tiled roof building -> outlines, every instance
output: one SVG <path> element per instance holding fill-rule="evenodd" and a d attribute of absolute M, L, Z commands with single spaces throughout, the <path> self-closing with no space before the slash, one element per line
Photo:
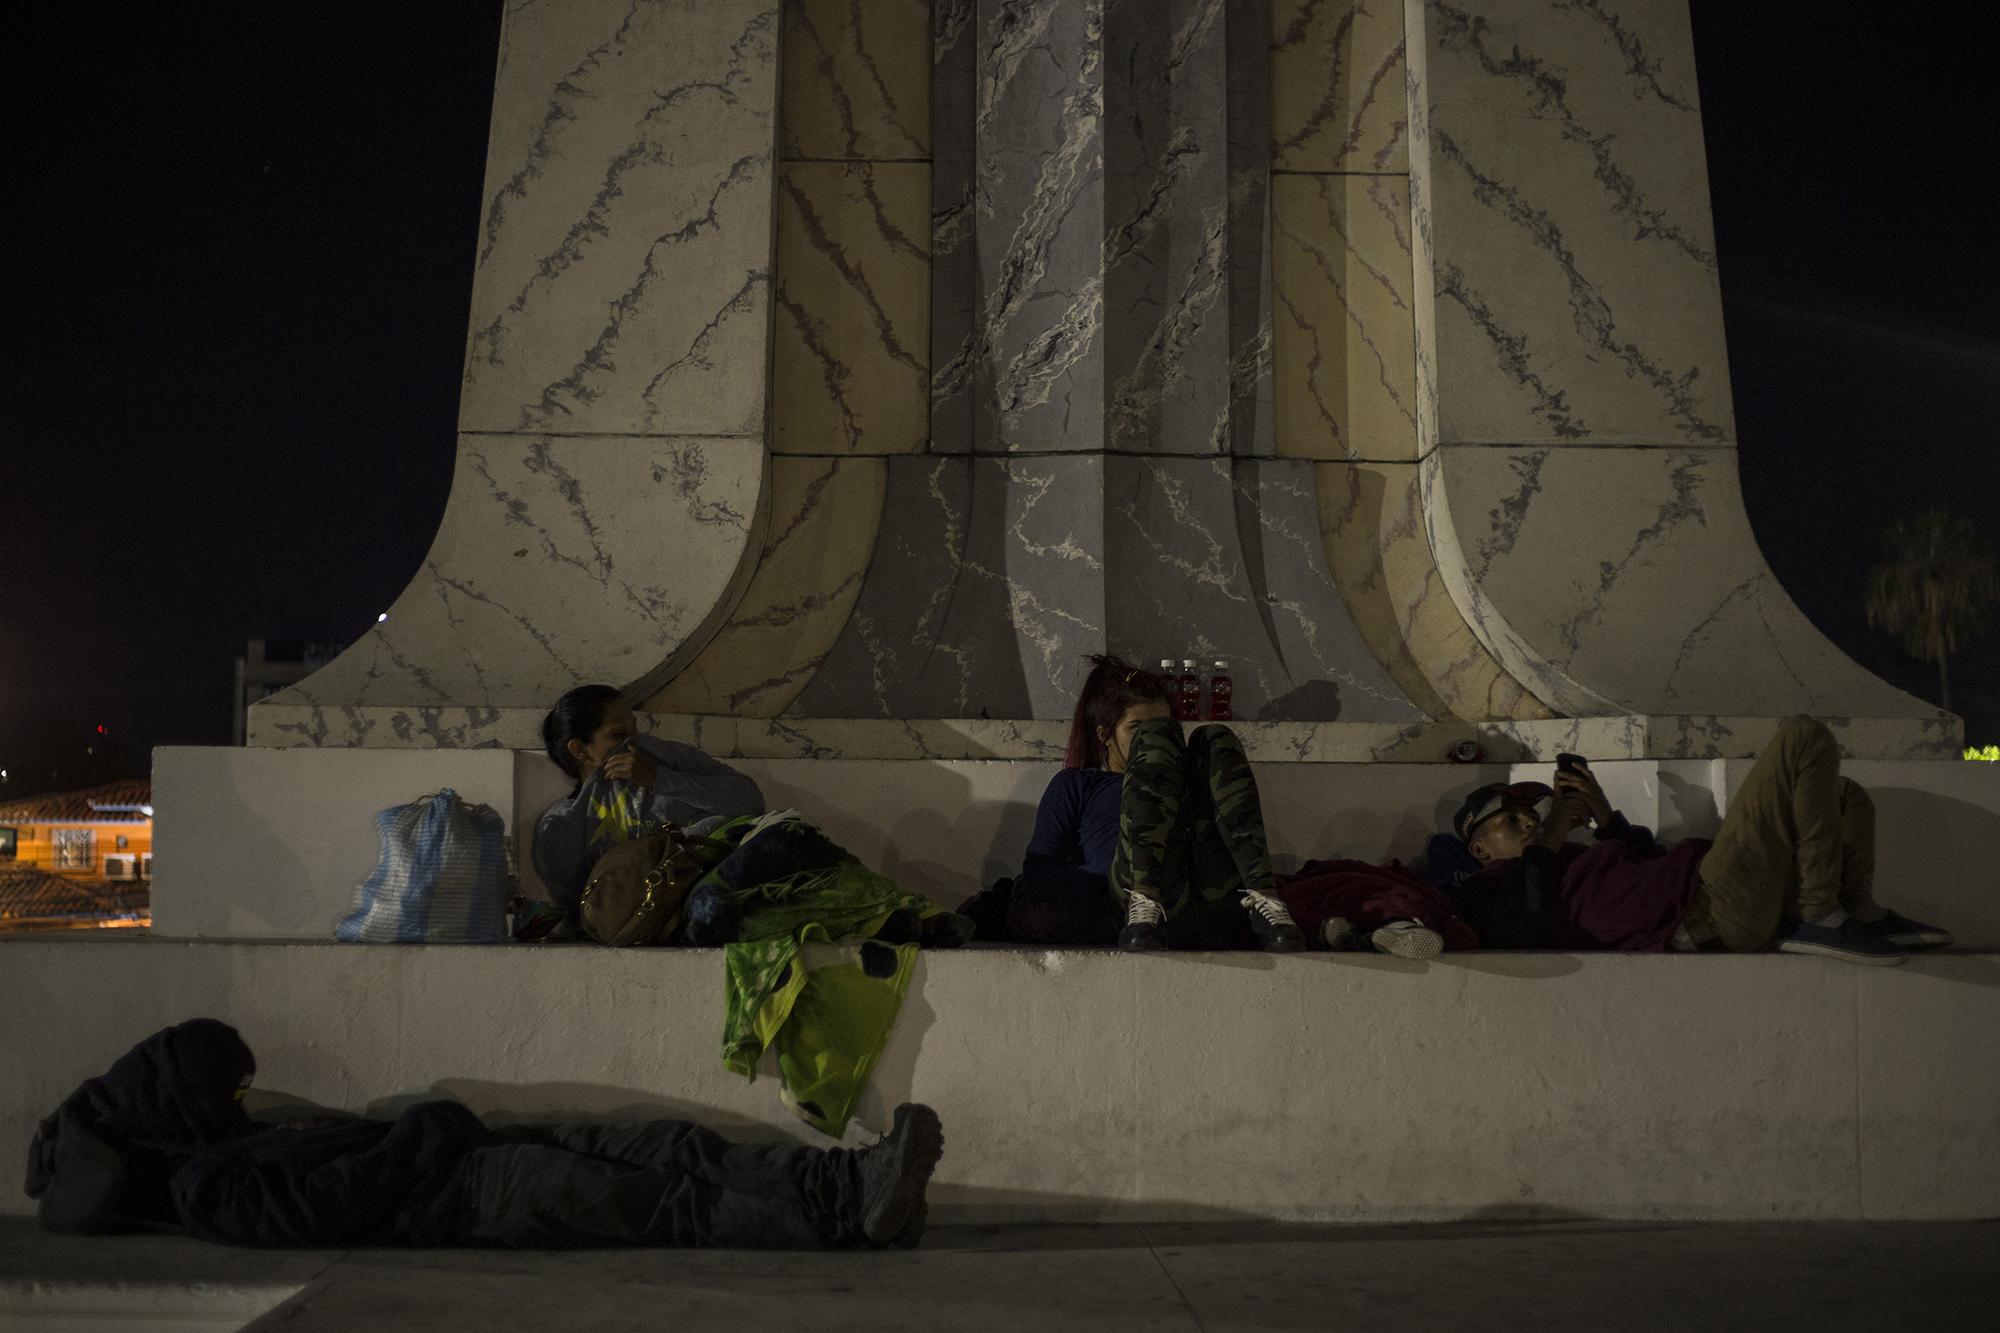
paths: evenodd
<path fill-rule="evenodd" d="M 142 918 L 149 915 L 149 886 L 144 883 L 113 883 L 69 878 L 30 867 L 0 866 L 0 929 L 30 925 L 103 920 L 109 918 Z"/>
<path fill-rule="evenodd" d="M 150 779 L 130 779 L 107 783 L 77 791 L 44 794 L 0 803 L 0 823 L 44 823 L 70 821 L 109 822 L 143 822 L 150 819 L 151 788 Z"/>

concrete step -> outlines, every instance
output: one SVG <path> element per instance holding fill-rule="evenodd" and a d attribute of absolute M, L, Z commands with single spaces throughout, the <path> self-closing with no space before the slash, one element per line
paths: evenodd
<path fill-rule="evenodd" d="M 854 1133 L 883 1128 L 894 1102 L 921 1099 L 939 1107 L 950 1141 L 934 1197 L 940 1220 L 970 1222 L 1254 1218 L 1361 1221 L 1570 1216 L 1706 1219 L 1980 1218 L 2000 1214 L 2000 955 L 1934 955 L 1888 969 L 1791 956 L 1464 954 L 1425 964 L 1367 955 L 1129 954 L 977 949 L 925 956 Z M 0 1065 L 0 1207 L 21 1212 L 21 1152 L 38 1118 L 132 1043 L 171 1020 L 207 1014 L 238 1024 L 260 1059 L 258 1087 L 353 1111 L 380 1111 L 419 1096 L 449 1095 L 494 1118 L 679 1114 L 731 1129 L 810 1137 L 781 1107 L 773 1080 L 744 1083 L 719 1065 L 723 965 L 717 951 L 236 943 L 88 937 L 0 942 L 0 1011 L 16 1016 Z"/>
<path fill-rule="evenodd" d="M 155 752 L 154 932 L 186 938 L 326 939 L 377 858 L 374 813 L 447 785 L 505 815 L 526 890 L 542 892 L 527 851 L 538 813 L 568 789 L 568 780 L 540 753 L 506 750 L 161 748 Z M 729 760 L 758 781 L 773 808 L 798 807 L 867 863 L 949 904 L 1018 869 L 1040 796 L 1058 765 L 1046 758 L 855 758 L 742 756 Z M 2000 949 L 2000 892 L 1995 891 L 1991 849 L 2000 845 L 2000 765 L 1952 760 L 1852 760 L 1845 770 L 1872 791 L 1879 813 L 1879 890 L 1884 901 L 1911 916 L 1949 926 L 1966 947 Z M 1281 869 L 1309 857 L 1416 858 L 1469 790 L 1483 782 L 1550 777 L 1550 764 L 1294 763 L 1268 752 L 1256 766 L 1274 853 Z M 1665 839 L 1712 835 L 1750 763 L 1747 759 L 1630 759 L 1594 765 L 1614 804 Z"/>

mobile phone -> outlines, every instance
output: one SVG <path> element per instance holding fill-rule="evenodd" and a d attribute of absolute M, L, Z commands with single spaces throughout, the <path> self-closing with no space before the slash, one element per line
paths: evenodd
<path fill-rule="evenodd" d="M 1574 773 L 1587 768 L 1587 762 L 1582 756 L 1567 752 L 1558 752 L 1556 759 L 1556 767 L 1558 772 L 1569 772 Z"/>

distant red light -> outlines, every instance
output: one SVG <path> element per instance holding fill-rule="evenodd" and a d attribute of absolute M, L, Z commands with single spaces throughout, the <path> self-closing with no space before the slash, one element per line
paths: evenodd
<path fill-rule="evenodd" d="M 100 735 L 108 734 L 107 729 L 104 725 L 100 724 L 96 726 L 96 733 Z"/>

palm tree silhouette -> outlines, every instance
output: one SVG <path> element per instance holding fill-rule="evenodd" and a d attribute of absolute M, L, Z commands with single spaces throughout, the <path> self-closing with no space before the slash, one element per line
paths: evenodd
<path fill-rule="evenodd" d="M 1942 708 L 1951 711 L 1948 659 L 1989 623 L 1989 609 L 2000 596 L 2000 577 L 1990 543 L 1976 534 L 1970 521 L 1938 509 L 1893 522 L 1882 532 L 1882 560 L 1871 569 L 1864 602 L 1869 626 L 1896 636 L 1907 655 L 1937 665 Z"/>

